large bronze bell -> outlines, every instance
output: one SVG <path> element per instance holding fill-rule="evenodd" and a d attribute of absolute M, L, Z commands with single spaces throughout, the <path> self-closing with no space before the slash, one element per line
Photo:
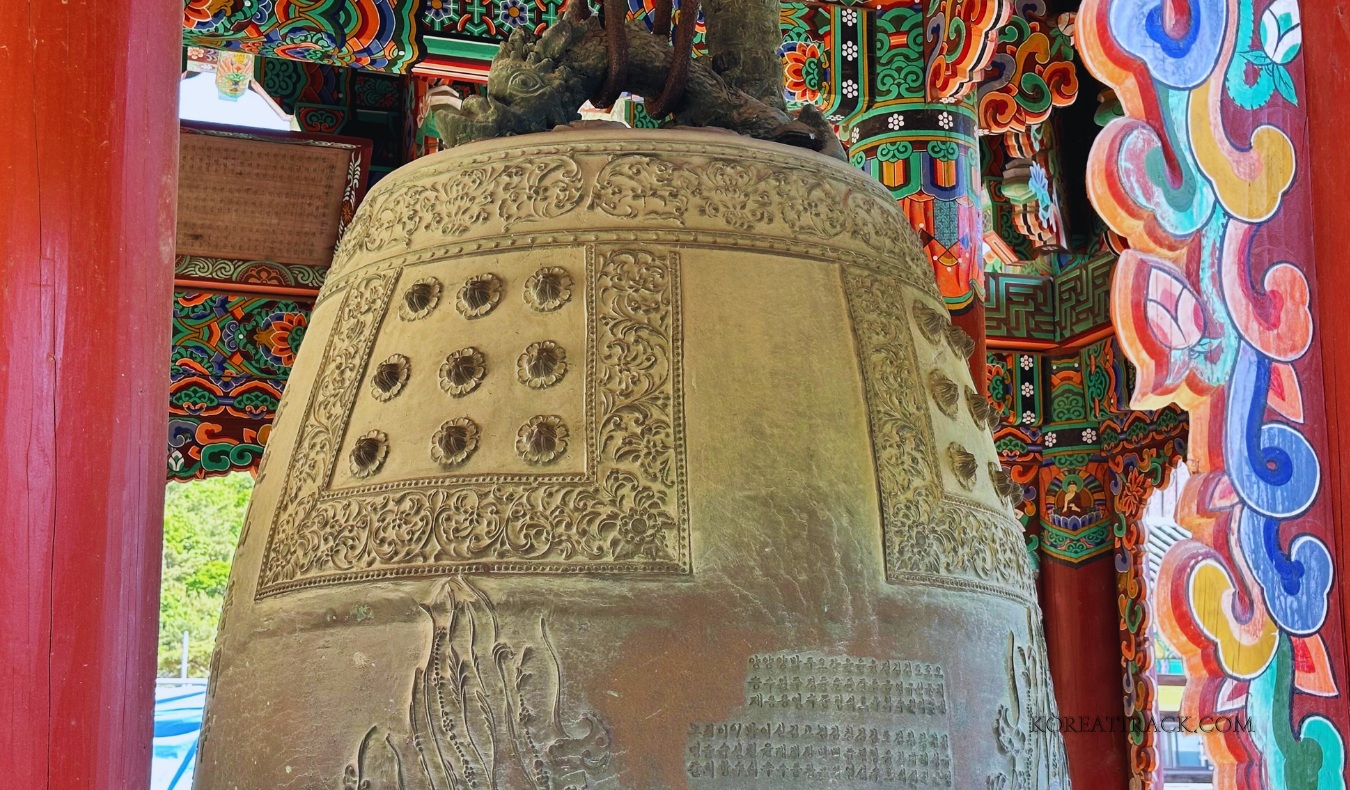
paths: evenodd
<path fill-rule="evenodd" d="M 230 582 L 202 738 L 198 790 L 549 788 L 944 788 L 990 790 L 1068 787 L 1043 643 L 1026 550 L 966 361 L 969 339 L 950 324 L 917 239 L 890 194 L 859 171 L 815 153 L 712 131 L 633 131 L 605 128 L 560 131 L 474 143 L 409 164 L 374 187 L 346 236 L 319 299 L 272 436 Z"/>

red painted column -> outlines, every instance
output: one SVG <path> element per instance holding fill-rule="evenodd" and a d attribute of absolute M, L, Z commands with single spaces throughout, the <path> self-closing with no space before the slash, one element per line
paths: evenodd
<path fill-rule="evenodd" d="M 988 394 L 987 345 L 987 335 L 984 304 L 977 295 L 971 306 L 966 311 L 952 315 L 952 322 L 970 335 L 974 342 L 975 349 L 968 362 L 975 388 L 982 396 Z"/>
<path fill-rule="evenodd" d="M 1114 551 L 1073 563 L 1050 555 L 1043 543 L 1038 581 L 1050 673 L 1053 681 L 1072 787 L 1093 790 L 1128 788 L 1131 775 L 1128 745 L 1125 733 L 1122 672 Z M 1055 458 L 1047 458 L 1047 465 L 1042 466 L 1037 487 L 1037 511 L 1046 519 L 1053 509 L 1050 501 L 1053 482 L 1062 474 Z M 1069 470 L 1085 475 L 1093 473 L 1072 465 Z"/>
<path fill-rule="evenodd" d="M 1124 718 L 1116 571 L 1111 553 L 1074 566 L 1043 556 L 1039 578 L 1049 665 L 1059 709 L 1072 786 L 1100 790 L 1129 787 L 1131 774 Z"/>
<path fill-rule="evenodd" d="M 0 524 L 0 784 L 7 788 L 140 789 L 148 786 L 158 605 L 177 151 L 177 79 L 180 61 L 182 0 L 124 0 L 114 6 L 92 0 L 0 0 L 0 264 Z"/>
<path fill-rule="evenodd" d="M 1350 94 L 1350 7 L 1334 2 L 1300 2 L 1306 62 L 1304 71 L 1308 111 L 1310 175 L 1312 182 L 1316 290 L 1316 326 L 1320 332 L 1325 394 L 1316 394 L 1325 404 L 1328 436 L 1333 447 L 1343 441 L 1350 426 L 1350 310 L 1346 310 L 1345 296 L 1350 290 L 1350 214 L 1344 196 L 1350 179 L 1347 133 L 1350 129 L 1350 109 L 1345 98 Z M 1335 450 L 1325 455 L 1324 484 L 1329 486 L 1335 541 L 1333 549 L 1339 573 L 1338 588 L 1342 612 L 1350 612 L 1350 585 L 1344 578 L 1350 570 L 1350 471 L 1350 458 Z M 1350 627 L 1343 629 L 1346 654 L 1350 656 Z"/>

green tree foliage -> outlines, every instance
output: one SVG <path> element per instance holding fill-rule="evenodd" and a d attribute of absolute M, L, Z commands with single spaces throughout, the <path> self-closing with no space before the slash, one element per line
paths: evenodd
<path fill-rule="evenodd" d="M 190 634 L 189 676 L 206 677 L 216 630 L 227 585 L 230 565 L 254 483 L 251 476 L 242 472 L 226 476 L 184 483 L 170 482 L 166 491 L 158 666 L 160 676 L 178 676 L 180 668 L 182 635 L 185 630 Z"/>

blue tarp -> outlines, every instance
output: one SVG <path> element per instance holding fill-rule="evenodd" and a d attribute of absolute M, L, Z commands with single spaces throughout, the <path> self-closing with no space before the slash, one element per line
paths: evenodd
<path fill-rule="evenodd" d="M 154 715 L 154 730 L 151 790 L 189 790 L 191 786 L 206 693 L 205 681 L 189 682 L 160 680 L 157 685 Z"/>

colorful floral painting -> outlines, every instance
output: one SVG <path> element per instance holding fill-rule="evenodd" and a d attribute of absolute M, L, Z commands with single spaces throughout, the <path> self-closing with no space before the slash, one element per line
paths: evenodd
<path fill-rule="evenodd" d="M 184 0 L 184 44 L 225 49 L 251 54 L 311 61 L 333 65 L 400 73 L 405 71 L 422 56 L 414 23 L 419 0 Z"/>
<path fill-rule="evenodd" d="M 790 101 L 801 103 L 816 103 L 829 83 L 831 77 L 828 61 L 822 54 L 820 43 L 805 39 L 804 41 L 785 41 L 779 49 L 779 54 L 784 64 L 784 85 L 785 97 Z"/>
<path fill-rule="evenodd" d="M 311 302 L 191 291 L 175 293 L 173 346 L 169 411 L 170 433 L 168 468 L 169 479 L 190 479 L 257 468 L 287 378 L 307 326 Z"/>
<path fill-rule="evenodd" d="M 498 5 L 498 22 L 508 31 L 513 29 L 532 26 L 531 10 L 524 0 L 499 0 Z"/>

